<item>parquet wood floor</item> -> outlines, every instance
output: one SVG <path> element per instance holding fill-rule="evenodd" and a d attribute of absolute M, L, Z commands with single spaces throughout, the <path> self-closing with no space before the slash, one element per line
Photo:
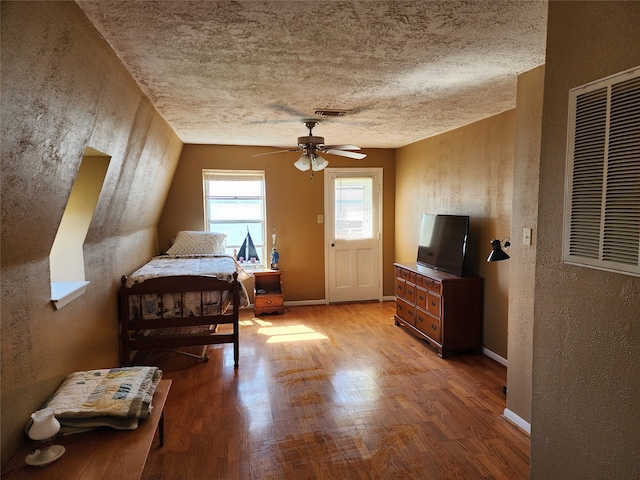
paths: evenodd
<path fill-rule="evenodd" d="M 142 478 L 146 480 L 253 479 L 329 479 L 333 480 L 370 479 L 528 479 L 529 437 L 502 416 L 506 400 L 501 390 L 506 381 L 506 368 L 482 355 L 457 355 L 445 361 L 437 356 L 434 350 L 393 323 L 394 302 L 374 303 L 288 307 L 283 315 L 254 317 L 252 310 L 241 311 L 240 368 L 234 372 L 232 345 L 209 346 L 207 363 L 171 352 L 158 352 L 151 359 L 174 381 L 165 408 L 165 447 L 154 443 Z"/>

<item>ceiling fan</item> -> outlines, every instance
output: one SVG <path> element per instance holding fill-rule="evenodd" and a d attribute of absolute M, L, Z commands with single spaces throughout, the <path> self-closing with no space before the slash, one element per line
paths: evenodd
<path fill-rule="evenodd" d="M 297 147 L 295 148 L 253 155 L 254 157 L 264 155 L 287 152 L 303 151 L 302 156 L 293 165 L 301 171 L 306 171 L 310 169 L 314 171 L 319 171 L 324 169 L 328 165 L 328 161 L 319 155 L 319 153 L 337 155 L 359 160 L 365 158 L 366 154 L 355 152 L 361 149 L 354 145 L 324 145 L 324 137 L 314 136 L 312 131 L 314 127 L 320 123 L 318 120 L 307 119 L 302 122 L 309 130 L 308 136 L 302 136 L 297 138 Z"/>

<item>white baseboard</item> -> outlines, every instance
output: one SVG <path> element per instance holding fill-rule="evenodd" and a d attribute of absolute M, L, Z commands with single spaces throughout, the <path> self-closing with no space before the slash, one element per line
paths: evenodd
<path fill-rule="evenodd" d="M 294 301 L 290 301 L 284 302 L 284 306 L 294 306 L 315 305 L 326 305 L 326 303 L 325 299 L 319 299 L 317 300 L 310 300 Z"/>
<path fill-rule="evenodd" d="M 507 359 L 506 359 L 491 351 L 484 347 L 483 348 L 483 354 L 506 367 L 508 366 L 507 363 Z"/>
<path fill-rule="evenodd" d="M 513 412 L 507 408 L 505 408 L 503 413 L 504 417 L 526 432 L 526 433 L 531 434 L 531 427 L 530 423 L 526 421 Z"/>

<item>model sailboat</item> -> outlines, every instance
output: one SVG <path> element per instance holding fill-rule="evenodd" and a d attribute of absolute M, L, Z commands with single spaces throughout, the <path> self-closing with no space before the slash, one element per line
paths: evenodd
<path fill-rule="evenodd" d="M 248 227 L 247 228 L 247 234 L 245 239 L 237 253 L 237 260 L 242 263 L 244 261 L 248 262 L 255 263 L 260 261 L 257 251 L 250 235 Z"/>

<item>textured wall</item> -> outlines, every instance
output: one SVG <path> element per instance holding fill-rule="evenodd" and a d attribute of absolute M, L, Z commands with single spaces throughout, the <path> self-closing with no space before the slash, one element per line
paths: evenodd
<path fill-rule="evenodd" d="M 2 147 L 2 236 L 1 240 L 2 328 L 1 352 L 2 370 L 2 464 L 23 438 L 23 429 L 31 412 L 39 408 L 71 371 L 116 365 L 118 361 L 116 294 L 118 278 L 143 263 L 156 251 L 156 224 L 183 144 L 153 108 L 104 41 L 93 28 L 75 2 L 2 2 L 1 16 Z M 113 156 L 84 246 L 86 280 L 91 282 L 85 295 L 56 312 L 50 303 L 49 253 L 86 145 Z"/>
<path fill-rule="evenodd" d="M 275 228 L 278 235 L 278 250 L 280 254 L 280 267 L 283 271 L 283 288 L 286 301 L 325 300 L 324 243 L 324 224 L 317 224 L 317 215 L 324 213 L 324 172 L 315 172 L 314 181 L 309 181 L 310 172 L 300 172 L 293 165 L 298 156 L 290 153 L 269 155 L 252 158 L 252 154 L 265 152 L 264 148 L 232 146 L 185 145 L 180 160 L 158 227 L 160 249 L 166 249 L 179 230 L 202 230 L 204 220 L 202 190 L 202 168 L 264 170 L 266 177 L 267 221 L 269 231 Z M 368 149 L 366 158 L 359 162 L 330 155 L 326 156 L 330 167 L 383 167 L 383 295 L 390 296 L 394 294 L 393 250 L 395 173 L 394 162 L 394 149 Z"/>
<path fill-rule="evenodd" d="M 515 128 L 515 111 L 511 110 L 482 121 L 398 149 L 396 172 L 396 201 L 395 260 L 401 262 L 416 262 L 418 233 L 421 214 L 426 213 L 461 214 L 470 216 L 470 234 L 465 270 L 485 278 L 484 347 L 505 358 L 507 353 L 507 315 L 509 291 L 509 262 L 486 263 L 486 258 L 491 250 L 490 241 L 494 238 L 503 238 L 510 235 L 513 180 L 513 155 Z"/>
<path fill-rule="evenodd" d="M 581 267 L 562 264 L 562 233 L 568 93 L 570 89 L 640 65 L 640 2 L 554 2 L 550 1 L 542 128 L 534 328 L 531 457 L 531 478 L 535 480 L 558 479 L 621 479 L 640 478 L 640 283 L 640 278 Z"/>
<path fill-rule="evenodd" d="M 535 283 L 536 246 L 538 203 L 538 180 L 540 172 L 540 151 L 542 112 L 542 99 L 544 87 L 544 65 L 519 76 L 517 98 L 513 204 L 511 225 L 512 225 L 509 271 L 508 371 L 507 376 L 508 395 L 507 400 L 507 408 L 524 420 L 530 423 L 531 415 L 531 389 Z M 524 246 L 522 240 L 524 227 L 532 229 L 532 241 L 530 246 Z"/>

